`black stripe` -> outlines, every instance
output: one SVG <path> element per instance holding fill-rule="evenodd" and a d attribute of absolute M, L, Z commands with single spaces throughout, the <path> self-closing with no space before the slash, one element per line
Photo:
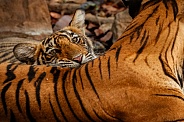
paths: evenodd
<path fill-rule="evenodd" d="M 55 67 L 53 67 L 50 72 L 53 74 L 54 78 L 53 80 L 54 84 L 54 92 L 56 99 L 56 101 L 59 107 L 59 109 L 65 121 L 68 122 L 68 121 L 63 111 L 59 102 L 58 94 L 57 89 L 58 83 L 58 79 L 60 74 L 60 70 L 59 70 Z M 49 95 L 49 97 L 50 97 L 50 96 Z"/>
<path fill-rule="evenodd" d="M 47 51 L 51 49 L 50 45 L 49 47 L 46 47 L 45 52 L 47 53 L 49 52 Z"/>
<path fill-rule="evenodd" d="M 16 95 L 16 106 L 17 106 L 20 113 L 22 113 L 22 109 L 21 109 L 19 101 L 20 89 L 23 83 L 23 81 L 26 79 L 23 79 L 19 81 L 17 85 L 16 93 L 15 97 Z"/>
<path fill-rule="evenodd" d="M 45 38 L 41 43 L 43 44 L 41 45 L 46 45 L 47 42 L 48 44 L 49 38 Z"/>
<path fill-rule="evenodd" d="M 6 53 L 2 53 L 4 54 L 0 56 L 0 60 L 1 59 L 5 57 L 7 57 L 7 55 L 8 55 L 13 52 L 12 51 L 12 50 L 8 51 L 4 52 Z M 11 56 L 14 57 L 14 56 L 15 55 Z"/>
<path fill-rule="evenodd" d="M 179 26 L 177 26 L 177 29 L 175 33 L 177 33 L 173 35 L 175 35 L 173 39 L 173 43 L 172 41 L 173 45 L 172 43 L 171 54 L 173 59 L 174 59 L 174 55 L 173 55 L 175 44 L 176 46 L 176 39 L 179 32 Z M 180 18 L 177 24 L 179 25 Z M 169 25 L 169 27 L 170 27 L 170 26 Z"/>
<path fill-rule="evenodd" d="M 29 82 L 31 82 L 35 77 L 35 75 L 38 69 L 36 70 L 35 71 L 34 66 L 30 66 L 28 74 L 27 74 Z"/>
<path fill-rule="evenodd" d="M 43 59 L 44 54 L 43 50 L 40 50 L 40 54 L 36 61 L 37 63 L 37 65 L 44 64 L 45 64 L 45 62 L 44 57 Z"/>
<path fill-rule="evenodd" d="M 171 78 L 180 86 L 180 83 L 179 85 L 178 81 L 175 76 L 171 74 L 172 72 L 172 70 L 168 64 L 169 63 L 165 61 L 165 58 L 164 60 L 160 54 L 159 59 L 160 60 L 162 67 L 163 71 L 165 75 Z"/>
<path fill-rule="evenodd" d="M 102 59 L 98 58 L 99 62 L 99 68 L 101 80 L 103 79 L 102 73 L 101 60 Z"/>
<path fill-rule="evenodd" d="M 84 90 L 83 82 L 82 81 L 81 70 L 79 68 L 78 72 L 79 72 L 78 76 L 79 76 L 82 88 Z"/>
<path fill-rule="evenodd" d="M 146 36 L 146 32 L 145 30 L 144 35 L 142 39 L 142 41 L 145 40 L 143 44 L 139 49 L 137 52 L 135 59 L 132 61 L 135 62 L 136 60 L 143 51 L 144 50 L 146 45 L 148 41 L 149 36 Z M 148 33 L 147 35 L 149 35 Z M 146 37 L 146 38 L 145 39 L 145 37 Z"/>
<path fill-rule="evenodd" d="M 124 39 L 122 38 L 130 37 L 130 34 L 125 34 L 127 35 L 124 35 L 119 38 L 118 38 L 116 42 L 121 41 Z M 111 51 L 111 48 L 108 50 Z M 127 30 L 126 29 L 126 31 L 127 31 Z"/>
<path fill-rule="evenodd" d="M 143 7 L 142 11 L 143 10 L 149 9 L 150 6 L 151 8 L 155 5 L 157 4 L 158 6 L 156 7 L 159 7 L 159 4 L 158 3 L 162 1 L 160 0 L 151 0 L 149 1 L 144 4 L 143 3 L 142 9 Z"/>
<path fill-rule="evenodd" d="M 165 122 L 183 122 L 184 121 L 184 117 L 183 119 L 171 120 Z"/>
<path fill-rule="evenodd" d="M 159 24 L 160 17 L 159 15 L 156 19 L 155 23 L 157 27 L 158 26 L 159 27 L 158 23 Z M 160 36 L 160 33 L 159 34 Z"/>
<path fill-rule="evenodd" d="M 132 36 L 132 31 L 130 30 L 133 30 L 134 32 L 136 26 L 137 27 L 139 25 L 138 22 L 133 20 L 130 24 L 126 29 L 125 31 L 128 32 L 130 32 L 120 38 L 117 40 L 121 40 L 126 37 L 130 37 L 131 34 Z"/>
<path fill-rule="evenodd" d="M 165 6 L 166 9 L 168 9 L 168 5 L 167 4 L 168 0 L 163 0 L 163 2 Z"/>
<path fill-rule="evenodd" d="M 155 15 L 158 10 L 159 6 L 158 6 L 154 8 L 152 12 L 153 13 L 148 14 L 147 18 L 144 18 L 146 19 L 142 22 L 143 23 L 138 25 L 140 26 L 138 26 L 134 29 L 137 34 L 136 37 L 138 38 L 135 40 L 139 39 L 139 34 L 140 36 L 143 28 L 144 28 L 144 24 L 152 17 L 154 16 L 154 13 Z M 144 38 L 143 36 L 142 41 Z M 132 34 L 131 32 L 130 34 Z M 144 31 L 144 33 L 145 33 L 145 32 Z"/>
<path fill-rule="evenodd" d="M 161 31 L 162 33 L 163 25 L 165 23 L 163 23 L 159 25 L 159 29 L 157 33 L 157 35 L 155 39 L 157 39 L 155 41 L 155 45 L 156 45 L 160 38 L 161 33 L 160 35 Z"/>
<path fill-rule="evenodd" d="M 183 101 L 184 101 L 184 98 L 180 96 L 168 94 L 152 94 L 154 95 L 164 97 L 172 97 L 180 99 Z"/>
<path fill-rule="evenodd" d="M 60 70 L 57 69 L 57 67 L 52 67 L 51 71 L 49 72 L 52 73 L 54 78 L 53 81 L 55 84 L 57 82 L 60 75 Z"/>
<path fill-rule="evenodd" d="M 119 57 L 122 46 L 121 46 L 119 47 L 118 47 L 115 55 L 116 61 L 117 64 Z"/>
<path fill-rule="evenodd" d="M 114 117 L 107 112 L 106 110 L 102 108 L 104 113 L 108 115 L 110 117 L 117 121 L 117 120 L 121 122 L 124 120 L 124 118 L 123 120 L 124 115 L 122 115 L 121 119 Z"/>
<path fill-rule="evenodd" d="M 77 81 L 76 76 L 76 71 L 74 68 L 74 72 L 72 80 L 74 91 L 76 97 L 80 105 L 80 106 L 84 113 L 90 121 L 96 121 L 92 119 L 92 118 L 88 113 L 84 106 L 83 107 L 82 99 L 81 99 L 79 94 L 76 88 L 77 87 L 76 84 Z"/>
<path fill-rule="evenodd" d="M 81 121 L 77 116 L 71 106 L 67 96 L 65 84 L 67 82 L 66 79 L 68 75 L 68 73 L 71 73 L 68 71 L 66 71 L 63 76 L 62 81 L 62 88 L 64 95 L 66 101 L 70 110 L 74 116 L 78 121 Z M 76 110 L 76 112 L 77 112 L 77 111 Z"/>
<path fill-rule="evenodd" d="M 71 40 L 70 37 L 71 39 L 71 34 L 65 31 L 65 33 L 68 35 L 61 34 L 58 36 L 62 36 L 66 38 L 70 41 Z"/>
<path fill-rule="evenodd" d="M 90 61 L 92 62 L 92 68 L 94 65 L 94 60 Z"/>
<path fill-rule="evenodd" d="M 180 76 L 180 73 L 177 69 L 177 74 L 180 85 L 181 88 L 183 88 L 183 78 L 184 77 Z M 183 71 L 182 74 L 183 76 Z"/>
<path fill-rule="evenodd" d="M 176 21 L 176 17 L 178 13 L 178 6 L 175 0 L 172 0 L 171 3 L 173 10 L 174 14 L 174 18 Z"/>
<path fill-rule="evenodd" d="M 120 37 L 117 41 L 122 41 L 123 40 L 123 38 L 126 38 L 127 37 L 130 38 L 130 43 L 132 42 L 133 39 L 134 39 L 134 35 L 135 35 L 134 32 L 139 31 L 139 29 L 141 29 L 139 26 L 142 26 L 142 24 L 141 25 L 137 23 L 136 21 L 132 21 L 131 24 L 126 28 L 126 30 L 125 30 L 127 34 Z M 140 28 L 138 29 L 138 28 Z M 136 27 L 136 28 L 135 28 Z"/>
<path fill-rule="evenodd" d="M 9 83 L 2 89 L 1 96 L 3 106 L 6 116 L 7 114 L 7 108 L 5 95 L 7 91 L 11 85 L 11 82 Z"/>
<path fill-rule="evenodd" d="M 25 90 L 26 104 L 26 112 L 27 116 L 30 121 L 31 122 L 36 122 L 35 118 L 33 118 L 33 117 L 30 110 L 31 110 L 30 107 L 30 102 L 28 92 Z"/>
<path fill-rule="evenodd" d="M 106 120 L 105 120 L 99 116 L 95 110 L 93 110 L 93 111 L 98 118 L 103 122 L 106 122 Z"/>
<path fill-rule="evenodd" d="M 99 96 L 94 85 L 88 70 L 88 62 L 85 66 L 85 72 L 91 86 L 93 90 L 99 99 Z"/>
<path fill-rule="evenodd" d="M 110 66 L 110 57 L 108 57 L 108 60 L 107 65 L 109 78 L 110 80 L 110 74 L 111 76 L 110 69 L 111 71 Z"/>
<path fill-rule="evenodd" d="M 143 45 L 142 43 L 146 42 L 144 41 L 146 36 L 146 32 L 148 31 L 145 30 L 143 35 L 141 39 L 140 40 L 140 44 Z M 142 52 L 141 50 L 140 53 Z M 148 35 L 149 35 L 149 34 L 148 33 Z M 140 50 L 140 49 L 139 48 L 139 50 Z M 139 52 L 139 51 L 138 50 L 138 52 Z"/>
<path fill-rule="evenodd" d="M 54 88 L 55 98 L 56 96 L 56 101 L 59 107 L 59 109 L 65 121 L 68 122 L 68 121 L 64 113 L 64 111 L 63 111 L 59 102 L 57 90 L 56 91 L 57 87 L 57 82 L 55 82 Z"/>
<path fill-rule="evenodd" d="M 173 38 L 174 41 L 172 45 L 171 52 L 172 58 L 174 61 L 174 54 L 173 56 L 174 48 L 176 44 L 175 41 L 176 43 L 177 34 L 178 36 L 179 26 L 178 26 L 177 26 L 177 29 L 174 39 Z M 182 76 L 178 75 L 180 74 L 178 70 L 177 71 L 177 75 L 179 82 L 177 83 L 179 83 L 181 88 L 183 88 L 183 80 Z M 179 25 L 179 23 L 180 19 L 179 18 L 178 24 Z M 179 67 L 180 67 L 180 66 L 179 65 Z M 181 67 L 182 67 L 182 66 L 181 65 Z"/>
<path fill-rule="evenodd" d="M 3 83 L 4 84 L 15 79 L 16 77 L 15 73 L 14 75 L 14 70 L 19 66 L 17 65 L 13 68 L 12 69 L 10 68 L 14 65 L 13 64 L 9 64 L 8 66 L 7 64 L 7 70 L 6 74 L 7 78 Z"/>
<path fill-rule="evenodd" d="M 173 18 L 174 16 L 174 20 L 176 20 L 176 17 L 178 13 L 178 6 L 175 0 L 163 0 L 163 2 L 165 6 L 165 7 L 168 11 L 169 8 L 167 4 L 169 1 L 171 5 L 173 10 L 173 16 L 174 14 Z M 166 12 L 168 12 L 167 10 Z"/>
<path fill-rule="evenodd" d="M 7 57 L 6 55 L 6 59 L 4 56 L 3 59 L 1 59 L 0 63 L 3 63 L 8 61 L 16 57 L 13 55 L 11 57 Z M 16 58 L 16 60 L 17 60 L 17 59 Z"/>
<path fill-rule="evenodd" d="M 56 121 L 59 122 L 60 122 L 59 118 L 57 117 L 56 112 L 55 112 L 52 104 L 50 98 L 50 93 L 49 95 L 49 103 L 52 110 L 52 112 Z"/>
<path fill-rule="evenodd" d="M 132 41 L 133 38 L 134 40 L 134 36 L 136 32 L 137 34 L 136 36 L 138 40 L 139 36 L 139 35 L 142 30 L 144 26 L 144 25 L 148 19 L 154 15 L 154 12 L 155 14 L 157 10 L 158 11 L 159 6 L 158 6 L 154 8 L 152 13 L 148 14 L 148 16 L 144 21 L 140 20 L 142 24 L 138 23 L 140 21 L 135 20 L 137 21 L 132 21 L 132 23 L 127 27 L 125 31 L 128 32 L 129 32 L 129 33 L 119 38 L 118 41 L 121 40 L 126 37 L 130 37 L 130 44 Z M 153 0 L 155 1 L 150 1 L 143 5 L 142 9 L 143 8 L 142 12 L 143 11 L 144 11 L 150 7 L 147 6 L 149 3 L 151 8 L 153 5 L 158 3 L 159 2 L 161 1 L 159 0 Z"/>
<path fill-rule="evenodd" d="M 9 52 L 11 55 L 13 55 L 12 50 L 14 49 L 10 47 L 9 48 L 8 47 L 2 47 L 1 45 L 0 48 L 1 50 L 0 50 L 0 53 L 4 54 L 4 53 Z M 14 47 L 15 45 L 13 45 Z M 3 58 L 3 57 L 0 57 Z M 8 49 L 7 49 L 8 48 Z"/>
<path fill-rule="evenodd" d="M 59 47 L 61 46 L 57 43 L 57 38 L 53 38 L 54 42 L 55 45 Z"/>
<path fill-rule="evenodd" d="M 133 41 L 135 33 L 133 33 L 133 34 L 129 36 L 130 38 L 130 42 L 129 43 L 130 45 Z"/>
<path fill-rule="evenodd" d="M 38 103 L 39 107 L 39 109 L 41 109 L 41 105 L 40 96 L 40 87 L 42 82 L 46 75 L 46 72 L 42 72 L 44 73 L 41 73 L 37 80 L 35 81 L 36 93 L 36 99 Z"/>
<path fill-rule="evenodd" d="M 16 122 L 16 119 L 14 114 L 12 110 L 10 108 L 10 122 Z"/>
<path fill-rule="evenodd" d="M 140 38 L 139 35 L 141 35 L 141 33 L 144 27 L 145 22 L 139 26 L 138 26 L 135 28 L 135 32 L 136 34 L 133 33 L 133 35 L 131 40 L 131 44 L 133 41 L 132 41 L 133 39 L 138 40 Z M 136 36 L 134 37 L 134 36 Z M 147 20 L 146 20 L 147 21 Z M 136 35 L 137 34 L 137 35 Z M 135 37 L 136 37 L 136 38 Z"/>

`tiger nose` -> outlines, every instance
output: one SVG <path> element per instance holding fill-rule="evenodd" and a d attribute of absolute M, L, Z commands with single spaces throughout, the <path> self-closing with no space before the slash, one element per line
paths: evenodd
<path fill-rule="evenodd" d="M 74 57 L 73 60 L 74 61 L 78 63 L 81 63 L 82 61 L 82 54 L 79 55 Z"/>

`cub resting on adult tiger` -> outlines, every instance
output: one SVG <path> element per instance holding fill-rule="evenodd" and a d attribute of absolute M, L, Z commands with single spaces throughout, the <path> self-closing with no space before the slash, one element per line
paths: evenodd
<path fill-rule="evenodd" d="M 184 0 L 144 0 L 137 4 L 141 1 L 134 1 L 136 5 L 141 5 L 138 13 L 117 42 L 102 56 L 77 68 L 72 69 L 47 66 L 41 65 L 42 66 L 19 65 L 9 64 L 5 63 L 0 65 L 0 91 L 1 95 L 0 110 L 0 117 L 2 121 L 55 121 L 128 121 L 137 122 L 150 121 L 154 122 L 163 121 L 184 121 L 184 95 L 182 90 L 183 86 L 183 74 L 184 38 L 184 18 L 183 14 L 184 10 Z M 128 3 L 131 5 L 132 0 Z"/>
<path fill-rule="evenodd" d="M 15 57 L 19 60 L 24 63 L 38 65 L 45 64 L 53 66 L 68 67 L 77 67 L 96 58 L 97 57 L 94 52 L 94 48 L 92 42 L 85 34 L 85 30 L 84 26 L 85 20 L 85 12 L 82 10 L 78 9 L 75 13 L 69 25 L 69 26 L 66 27 L 54 33 L 40 43 L 21 43 L 15 46 L 13 50 Z"/>

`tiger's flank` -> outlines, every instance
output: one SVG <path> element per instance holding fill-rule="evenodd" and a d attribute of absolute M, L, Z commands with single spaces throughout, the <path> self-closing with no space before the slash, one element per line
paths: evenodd
<path fill-rule="evenodd" d="M 41 65 L 34 66 L 30 65 L 19 65 L 4 63 L 0 65 L 0 118 L 2 122 L 13 121 L 23 122 L 32 121 L 44 122 L 55 121 L 77 122 L 75 121 L 96 122 L 106 121 L 109 122 L 161 122 L 165 121 L 170 122 L 177 122 L 184 121 L 184 107 L 183 78 L 184 46 L 184 0 L 125 0 L 131 11 L 131 16 L 134 18 L 122 35 L 105 54 L 77 68 L 63 68 Z M 135 5 L 139 5 L 134 12 Z"/>

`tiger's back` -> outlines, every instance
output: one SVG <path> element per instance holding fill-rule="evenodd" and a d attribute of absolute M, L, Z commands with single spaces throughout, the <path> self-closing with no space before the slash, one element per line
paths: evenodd
<path fill-rule="evenodd" d="M 15 37 L 7 37 L 5 38 L 0 39 L 0 63 L 8 62 L 11 63 L 21 63 L 14 55 L 13 50 L 14 46 L 20 43 L 33 43 L 37 44 L 40 42 L 32 39 L 25 38 Z"/>

